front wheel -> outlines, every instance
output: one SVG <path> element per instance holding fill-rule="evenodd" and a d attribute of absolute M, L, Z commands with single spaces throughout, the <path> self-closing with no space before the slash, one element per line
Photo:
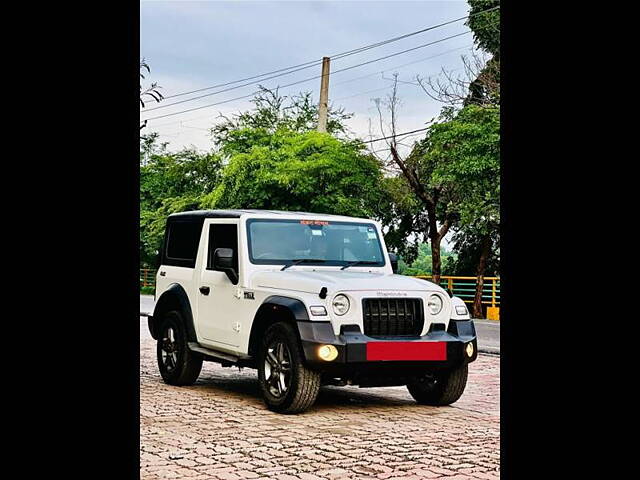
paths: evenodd
<path fill-rule="evenodd" d="M 468 374 L 468 365 L 466 364 L 456 368 L 418 377 L 408 384 L 407 387 L 410 393 L 417 402 L 424 405 L 441 406 L 448 405 L 457 401 L 463 393 L 466 385 Z"/>
<path fill-rule="evenodd" d="M 320 373 L 308 369 L 304 364 L 303 358 L 296 333 L 292 326 L 283 322 L 279 322 L 268 328 L 261 345 L 258 356 L 258 372 L 259 382 L 265 403 L 270 410 L 285 414 L 299 413 L 308 409 L 315 401 L 319 392 L 321 377 Z"/>

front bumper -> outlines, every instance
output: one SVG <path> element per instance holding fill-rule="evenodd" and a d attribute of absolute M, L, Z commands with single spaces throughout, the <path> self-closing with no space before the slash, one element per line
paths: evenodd
<path fill-rule="evenodd" d="M 310 368 L 320 371 L 328 377 L 345 379 L 364 386 L 404 384 L 410 377 L 443 369 L 455 368 L 473 361 L 477 358 L 477 341 L 475 328 L 472 320 L 450 320 L 448 329 L 444 331 L 444 324 L 433 324 L 426 335 L 419 337 L 370 337 L 363 334 L 357 326 L 346 326 L 338 336 L 334 334 L 330 322 L 315 322 L 301 321 L 297 323 L 306 362 Z M 337 359 L 328 362 L 319 358 L 318 351 L 322 345 L 334 345 L 338 352 Z M 472 355 L 468 355 L 468 343 L 473 345 Z"/>

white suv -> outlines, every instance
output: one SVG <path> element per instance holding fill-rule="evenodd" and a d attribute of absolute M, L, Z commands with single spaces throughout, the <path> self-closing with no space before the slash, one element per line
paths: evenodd
<path fill-rule="evenodd" d="M 163 380 L 170 385 L 189 385 L 196 381 L 204 360 L 257 369 L 260 385 L 267 407 L 281 413 L 303 412 L 315 402 L 321 384 L 356 385 L 363 387 L 407 385 L 409 392 L 421 404 L 446 405 L 456 401 L 465 389 L 468 363 L 477 357 L 476 331 L 463 302 L 429 281 L 393 274 L 398 269 L 395 255 L 387 253 L 379 222 L 365 219 L 310 213 L 249 210 L 211 210 L 179 213 L 168 217 L 156 287 L 156 307 L 148 322 L 151 334 L 157 341 L 157 359 Z"/>

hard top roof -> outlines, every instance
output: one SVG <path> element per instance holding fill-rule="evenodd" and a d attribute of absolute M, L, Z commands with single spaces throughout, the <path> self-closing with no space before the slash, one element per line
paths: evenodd
<path fill-rule="evenodd" d="M 278 216 L 279 215 L 283 216 L 287 215 L 304 216 L 312 216 L 316 217 L 321 216 L 325 216 L 339 218 L 357 218 L 355 217 L 351 217 L 320 213 L 316 213 L 296 211 L 262 210 L 253 209 L 233 209 L 229 210 L 198 210 L 175 213 L 169 215 L 169 219 L 191 220 L 209 218 L 238 218 L 244 214 L 262 214 Z"/>

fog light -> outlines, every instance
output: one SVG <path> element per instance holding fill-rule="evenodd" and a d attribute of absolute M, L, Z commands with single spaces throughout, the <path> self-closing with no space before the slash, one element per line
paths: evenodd
<path fill-rule="evenodd" d="M 468 357 L 472 357 L 474 352 L 474 348 L 473 343 L 468 343 L 465 349 Z"/>
<path fill-rule="evenodd" d="M 318 355 L 322 360 L 327 361 L 332 361 L 336 359 L 338 355 L 338 350 L 332 345 L 323 345 L 318 350 Z"/>

